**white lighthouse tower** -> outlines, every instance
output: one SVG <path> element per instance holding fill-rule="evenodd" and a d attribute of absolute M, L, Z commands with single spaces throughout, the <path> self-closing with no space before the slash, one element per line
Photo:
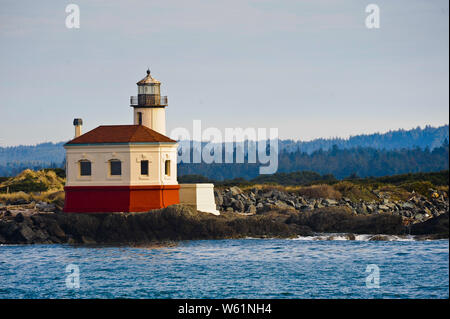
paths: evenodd
<path fill-rule="evenodd" d="M 131 96 L 130 101 L 131 107 L 134 107 L 134 125 L 143 125 L 159 133 L 164 135 L 166 134 L 165 119 L 165 108 L 168 104 L 167 96 L 161 96 L 160 90 L 161 82 L 151 76 L 150 70 L 147 70 L 147 76 L 138 82 L 137 81 L 138 91 L 138 96 Z"/>

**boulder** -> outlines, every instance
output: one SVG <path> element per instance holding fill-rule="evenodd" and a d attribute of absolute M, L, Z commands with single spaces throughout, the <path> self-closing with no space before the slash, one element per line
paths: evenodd
<path fill-rule="evenodd" d="M 223 197 L 221 193 L 216 191 L 214 191 L 216 205 L 222 206 L 223 204 Z"/>
<path fill-rule="evenodd" d="M 242 201 L 240 200 L 234 200 L 232 204 L 233 209 L 236 211 L 243 212 L 245 207 Z"/>
<path fill-rule="evenodd" d="M 275 206 L 280 209 L 289 209 L 293 207 L 279 200 L 278 200 L 274 203 L 274 207 Z"/>
<path fill-rule="evenodd" d="M 22 213 L 20 213 L 20 212 L 16 214 L 14 218 L 14 221 L 20 223 L 24 221 L 24 217 Z"/>
<path fill-rule="evenodd" d="M 242 194 L 242 190 L 238 187 L 236 186 L 234 186 L 230 188 L 229 191 L 232 195 L 233 196 L 235 196 L 239 194 Z"/>
<path fill-rule="evenodd" d="M 383 235 L 376 235 L 371 237 L 370 236 L 369 241 L 388 241 L 390 240 L 389 236 Z"/>
<path fill-rule="evenodd" d="M 252 205 L 248 206 L 248 207 L 246 211 L 246 213 L 250 214 L 254 214 L 258 211 L 257 210 L 256 206 Z"/>
<path fill-rule="evenodd" d="M 407 210 L 411 210 L 415 208 L 415 205 L 413 203 L 409 202 L 404 202 L 401 206 L 402 208 Z"/>
<path fill-rule="evenodd" d="M 339 203 L 337 201 L 333 199 L 327 199 L 329 198 L 325 199 L 322 202 L 323 205 L 328 206 L 335 206 Z"/>
<path fill-rule="evenodd" d="M 66 234 L 56 222 L 50 222 L 47 227 L 47 232 L 48 230 L 49 234 L 58 238 L 62 239 L 66 237 Z"/>
<path fill-rule="evenodd" d="M 34 232 L 33 231 L 29 226 L 25 225 L 24 225 L 18 229 L 14 235 L 14 239 L 18 242 L 25 242 L 30 243 L 32 240 L 34 236 Z"/>

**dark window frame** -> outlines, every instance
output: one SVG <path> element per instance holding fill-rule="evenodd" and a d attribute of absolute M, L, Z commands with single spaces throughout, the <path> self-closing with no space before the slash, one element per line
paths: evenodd
<path fill-rule="evenodd" d="M 92 165 L 91 161 L 87 160 L 80 160 L 79 163 L 79 168 L 80 176 L 92 176 Z"/>
<path fill-rule="evenodd" d="M 148 176 L 149 174 L 149 161 L 147 160 L 141 160 L 141 175 Z"/>
<path fill-rule="evenodd" d="M 121 163 L 123 163 L 119 160 L 115 159 L 114 160 L 110 160 L 109 163 L 110 175 L 113 176 L 121 176 L 122 174 L 121 167 Z"/>
<path fill-rule="evenodd" d="M 171 164 L 170 160 L 166 160 L 165 163 L 165 174 L 166 176 L 170 176 L 171 173 L 170 168 L 170 164 Z"/>

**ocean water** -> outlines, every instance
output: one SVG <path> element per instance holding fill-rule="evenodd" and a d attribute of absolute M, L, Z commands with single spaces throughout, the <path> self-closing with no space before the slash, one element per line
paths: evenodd
<path fill-rule="evenodd" d="M 368 241 L 361 235 L 356 241 L 344 240 L 314 240 L 321 238 L 277 239 L 256 239 L 185 241 L 173 247 L 153 248 L 109 247 L 87 247 L 63 245 L 32 245 L 0 246 L 0 298 L 449 298 L 449 240 L 425 241 L 415 241 L 408 238 L 396 238 L 392 241 Z M 79 270 L 79 288 L 76 288 L 77 276 L 76 269 Z"/>

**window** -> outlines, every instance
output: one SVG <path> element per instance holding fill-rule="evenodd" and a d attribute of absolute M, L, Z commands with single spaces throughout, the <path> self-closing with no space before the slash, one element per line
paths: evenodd
<path fill-rule="evenodd" d="M 170 176 L 170 160 L 166 160 L 165 163 L 165 175 Z"/>
<path fill-rule="evenodd" d="M 87 160 L 82 160 L 79 162 L 80 170 L 80 176 L 91 176 L 91 162 Z"/>
<path fill-rule="evenodd" d="M 141 163 L 141 175 L 149 175 L 149 161 L 147 160 L 142 160 Z"/>
<path fill-rule="evenodd" d="M 142 125 L 142 112 L 138 112 L 137 114 L 138 118 L 138 125 Z"/>
<path fill-rule="evenodd" d="M 114 176 L 121 175 L 121 162 L 118 160 L 111 160 L 110 163 L 110 175 Z"/>

